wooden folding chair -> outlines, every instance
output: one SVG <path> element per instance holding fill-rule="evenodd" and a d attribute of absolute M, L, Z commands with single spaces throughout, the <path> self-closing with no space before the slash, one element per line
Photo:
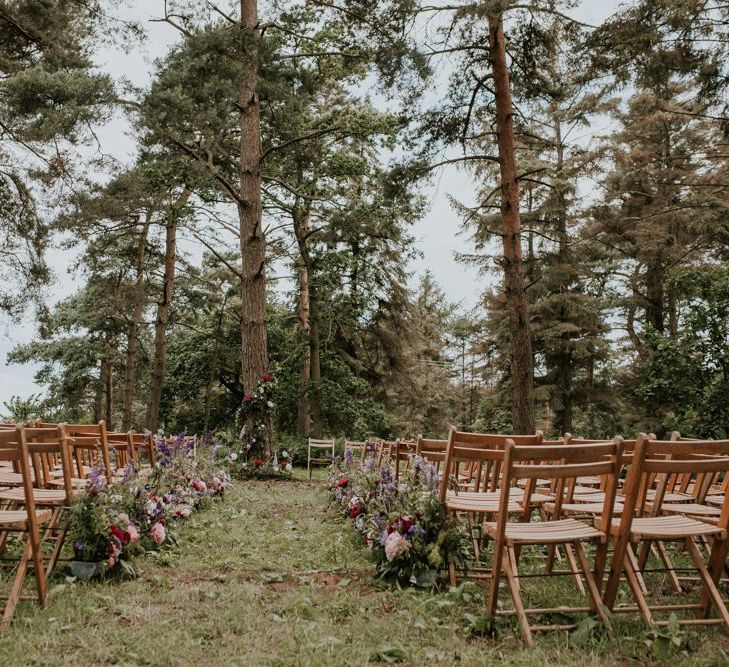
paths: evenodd
<path fill-rule="evenodd" d="M 523 444 L 538 446 L 544 441 L 541 433 L 531 436 L 512 436 L 493 434 L 479 434 L 460 432 L 451 427 L 447 446 L 438 495 L 448 511 L 464 517 L 467 521 L 472 539 L 474 565 L 470 567 L 467 576 L 471 578 L 482 579 L 490 576 L 490 570 L 485 570 L 477 564 L 480 560 L 482 535 L 481 524 L 500 510 L 502 464 L 504 447 L 510 438 L 516 438 Z M 514 513 L 524 511 L 520 501 L 523 496 L 523 490 L 513 486 L 508 491 L 511 500 L 507 511 Z M 466 467 L 470 480 L 468 490 L 461 490 L 461 467 Z M 451 584 L 456 585 L 455 569 L 450 570 Z"/>
<path fill-rule="evenodd" d="M 134 440 L 131 432 L 113 432 L 107 431 L 106 436 L 108 445 L 110 449 L 110 454 L 113 454 L 114 459 L 113 464 L 117 472 L 122 470 L 126 467 L 128 463 L 135 460 Z"/>
<path fill-rule="evenodd" d="M 702 476 L 729 472 L 729 440 L 715 441 L 659 441 L 642 434 L 638 439 L 625 486 L 624 508 L 621 519 L 612 521 L 611 535 L 615 545 L 610 571 L 602 599 L 611 610 L 629 611 L 634 608 L 615 608 L 621 577 L 624 572 L 639 612 L 646 625 L 667 625 L 669 621 L 653 619 L 653 612 L 669 612 L 694 611 L 695 618 L 678 620 L 681 625 L 720 624 L 729 634 L 729 614 L 717 586 L 722 571 L 724 567 L 729 546 L 729 503 L 726 495 L 720 515 L 713 524 L 687 515 L 663 512 L 662 497 L 672 476 L 690 474 L 697 480 Z M 703 589 L 700 601 L 696 603 L 648 605 L 646 588 L 639 585 L 640 565 L 633 547 L 647 542 L 654 543 L 663 549 L 668 542 L 684 545 L 697 572 Z M 646 499 L 649 488 L 657 477 L 658 483 L 654 500 L 648 504 Z M 698 547 L 698 541 L 709 545 L 709 558 L 707 564 Z M 713 605 L 720 618 L 707 618 Z M 670 574 L 673 569 L 669 562 L 666 569 Z"/>
<path fill-rule="evenodd" d="M 36 599 L 41 607 L 45 607 L 47 602 L 47 586 L 46 573 L 42 558 L 40 528 L 50 521 L 53 512 L 49 509 L 36 509 L 29 462 L 30 454 L 23 427 L 0 429 L 0 460 L 12 462 L 17 465 L 23 478 L 23 509 L 0 509 L 0 533 L 5 534 L 12 532 L 25 534 L 25 539 L 9 593 L 0 596 L 5 601 L 0 628 L 9 627 L 16 608 L 19 601 Z M 30 566 L 34 570 L 36 589 L 33 594 L 23 594 L 26 576 Z"/>
<path fill-rule="evenodd" d="M 521 595 L 518 568 L 519 548 L 530 545 L 570 545 L 578 557 L 590 599 L 589 611 L 595 614 L 611 633 L 610 622 L 601 605 L 598 583 L 601 579 L 607 552 L 608 534 L 619 473 L 622 465 L 622 445 L 620 441 L 590 445 L 518 446 L 508 439 L 503 452 L 503 477 L 497 521 L 484 523 L 483 530 L 494 542 L 492 573 L 486 605 L 486 612 L 492 615 L 509 613 L 516 614 L 525 642 L 531 646 L 533 631 L 568 630 L 575 628 L 576 624 L 530 624 L 529 617 L 557 611 L 564 613 L 587 611 L 583 608 L 561 607 L 554 609 L 525 608 Z M 562 497 L 565 481 L 582 476 L 595 476 L 604 479 L 605 495 L 603 513 L 597 527 L 571 518 L 535 523 L 529 521 L 530 497 L 536 487 L 536 481 L 544 477 L 556 481 L 556 498 Z M 512 498 L 510 490 L 515 482 L 521 479 L 527 480 L 522 501 L 523 511 L 522 521 L 510 522 Z M 505 576 L 514 606 L 514 611 L 497 611 L 499 590 L 501 577 Z M 585 542 L 596 544 L 595 565 L 591 568 L 584 547 Z"/>
<path fill-rule="evenodd" d="M 60 427 L 50 428 L 22 427 L 31 461 L 35 469 L 34 484 L 32 491 L 35 507 L 39 509 L 49 509 L 52 513 L 42 538 L 43 543 L 49 542 L 54 545 L 47 564 L 46 576 L 50 575 L 61 553 L 68 527 L 66 512 L 74 500 L 76 493 L 72 485 L 70 454 Z M 0 501 L 7 505 L 7 509 L 19 509 L 25 506 L 25 490 L 22 486 L 0 490 Z M 57 459 L 60 463 L 64 484 L 62 489 L 50 488 L 53 480 L 54 463 Z M 6 532 L 0 540 L 0 547 L 5 548 Z"/>
<path fill-rule="evenodd" d="M 101 421 L 97 424 L 61 424 L 60 428 L 71 453 L 76 475 L 71 480 L 73 485 L 79 487 L 85 487 L 88 483 L 87 477 L 92 466 L 103 465 L 105 475 L 109 484 L 114 482 L 114 472 L 112 467 L 105 422 Z M 63 478 L 51 481 L 50 486 L 60 487 L 65 485 Z"/>
<path fill-rule="evenodd" d="M 416 453 L 421 456 L 425 461 L 435 466 L 438 473 L 440 474 L 446 457 L 446 452 L 448 444 L 448 440 L 428 439 L 420 437 L 417 442 Z"/>
<path fill-rule="evenodd" d="M 391 449 L 391 461 L 394 461 L 395 468 L 394 472 L 395 480 L 400 480 L 401 476 L 405 474 L 409 468 L 409 464 L 412 457 L 417 451 L 417 443 L 414 441 L 397 439 Z"/>
<path fill-rule="evenodd" d="M 132 440 L 135 459 L 144 467 L 141 456 L 142 451 L 147 451 L 148 463 L 150 468 L 155 468 L 157 461 L 157 455 L 156 444 L 152 433 L 148 431 L 144 433 L 132 433 Z"/>
<path fill-rule="evenodd" d="M 361 441 L 345 440 L 345 452 L 348 450 L 352 452 L 353 458 L 362 461 L 365 459 L 367 450 L 367 442 Z"/>
<path fill-rule="evenodd" d="M 308 445 L 307 472 L 308 478 L 311 479 L 312 475 L 312 465 L 331 465 L 335 457 L 335 440 L 322 440 L 309 438 Z M 324 451 L 329 452 L 330 455 L 325 457 L 318 455 L 312 457 L 312 450 L 314 450 L 314 454 Z"/>

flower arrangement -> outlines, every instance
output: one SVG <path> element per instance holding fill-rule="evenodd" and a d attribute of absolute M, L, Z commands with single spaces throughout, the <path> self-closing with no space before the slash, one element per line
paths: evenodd
<path fill-rule="evenodd" d="M 182 433 L 171 444 L 159 435 L 156 441 L 159 456 L 157 465 L 150 475 L 141 478 L 131 464 L 127 467 L 121 483 L 109 487 L 102 466 L 92 468 L 87 492 L 71 508 L 70 529 L 76 560 L 89 563 L 105 563 L 100 574 L 133 573 L 129 558 L 142 553 L 156 550 L 175 539 L 170 529 L 172 522 L 186 518 L 214 497 L 220 497 L 230 485 L 230 477 L 218 459 L 218 445 L 208 436 L 202 439 L 192 438 Z"/>
<path fill-rule="evenodd" d="M 275 382 L 273 377 L 267 373 L 262 375 L 260 380 L 253 391 L 244 395 L 239 414 L 238 420 L 242 425 L 240 433 L 241 450 L 237 452 L 238 456 L 247 459 L 252 452 L 257 456 L 263 455 L 265 448 L 265 443 L 272 441 L 272 426 L 275 409 L 274 395 L 275 391 Z"/>
<path fill-rule="evenodd" d="M 438 496 L 438 472 L 420 457 L 414 457 L 409 467 L 410 477 L 401 483 L 395 482 L 390 467 L 376 468 L 371 457 L 358 466 L 345 456 L 343 461 L 333 467 L 329 482 L 330 501 L 352 524 L 372 553 L 379 575 L 384 579 L 422 587 L 435 587 L 438 573 L 452 564 L 463 568 L 469 552 L 468 532 L 464 524 L 447 513 Z"/>

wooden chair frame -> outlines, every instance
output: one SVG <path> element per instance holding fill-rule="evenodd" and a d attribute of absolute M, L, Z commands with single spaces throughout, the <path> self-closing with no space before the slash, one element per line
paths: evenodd
<path fill-rule="evenodd" d="M 612 535 L 615 546 L 609 575 L 602 598 L 609 609 L 614 610 L 621 578 L 624 571 L 639 613 L 646 625 L 666 625 L 668 621 L 653 619 L 653 611 L 672 612 L 694 610 L 695 619 L 679 619 L 679 623 L 692 625 L 709 624 L 721 624 L 729 635 L 729 614 L 717 586 L 729 549 L 729 491 L 725 491 L 725 499 L 721 513 L 715 524 L 680 515 L 661 516 L 662 499 L 672 476 L 688 473 L 697 476 L 729 472 L 729 441 L 659 441 L 642 434 L 638 439 L 625 486 L 625 505 L 621 519 L 612 526 Z M 662 546 L 668 542 L 684 544 L 703 586 L 699 604 L 690 604 L 650 606 L 647 600 L 647 590 L 639 585 L 640 564 L 632 547 L 648 540 Z M 655 497 L 647 510 L 646 497 L 655 477 L 659 481 Z M 697 545 L 697 539 L 710 544 L 708 564 L 704 560 Z M 719 615 L 718 619 L 708 618 L 712 605 Z"/>
<path fill-rule="evenodd" d="M 308 443 L 307 470 L 307 475 L 310 480 L 312 476 L 312 465 L 331 465 L 334 459 L 336 450 L 336 443 L 334 439 L 327 440 L 323 439 L 315 439 L 309 438 Z M 312 449 L 317 450 L 325 450 L 331 452 L 331 458 L 312 457 Z"/>
<path fill-rule="evenodd" d="M 528 616 L 545 614 L 555 609 L 526 609 L 522 601 L 518 575 L 519 548 L 526 545 L 570 545 L 577 555 L 590 599 L 589 611 L 595 614 L 611 634 L 612 627 L 601 603 L 599 585 L 607 556 L 608 534 L 617 487 L 617 481 L 622 465 L 622 442 L 618 439 L 610 443 L 585 445 L 519 446 L 509 439 L 502 454 L 503 460 L 503 476 L 499 509 L 496 521 L 483 527 L 494 542 L 492 573 L 486 604 L 487 613 L 493 615 L 515 613 L 520 624 L 525 642 L 530 646 L 533 642 L 532 635 L 533 631 L 568 630 L 574 628 L 574 624 L 546 625 L 530 625 Z M 524 518 L 528 517 L 531 505 L 530 499 L 539 478 L 548 478 L 556 481 L 556 502 L 563 496 L 566 481 L 582 476 L 597 476 L 604 479 L 605 494 L 602 516 L 594 527 L 572 519 L 535 523 L 527 521 L 510 522 L 511 486 L 519 479 L 527 479 L 523 500 Z M 501 575 L 505 576 L 514 606 L 513 612 L 497 611 Z M 594 566 L 590 567 L 583 543 L 592 541 L 596 546 Z M 560 607 L 560 611 L 584 611 L 584 607 L 570 609 Z"/>
<path fill-rule="evenodd" d="M 0 429 L 0 460 L 10 461 L 17 464 L 23 479 L 24 510 L 0 510 L 0 529 L 3 533 L 16 532 L 26 535 L 24 546 L 9 593 L 0 597 L 5 601 L 0 627 L 4 629 L 10 626 L 18 602 L 22 600 L 37 599 L 39 605 L 44 608 L 47 604 L 47 586 L 46 571 L 43 562 L 41 547 L 40 527 L 51 519 L 51 510 L 37 510 L 35 505 L 29 461 L 31 455 L 27 443 L 24 428 L 21 426 L 14 429 Z M 24 595 L 23 590 L 28 569 L 32 566 L 37 588 L 35 595 Z"/>

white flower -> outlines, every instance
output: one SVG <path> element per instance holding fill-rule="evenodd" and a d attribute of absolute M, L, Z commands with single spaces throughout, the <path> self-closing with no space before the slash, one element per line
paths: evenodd
<path fill-rule="evenodd" d="M 285 449 L 281 454 L 282 458 L 288 458 L 289 456 L 288 452 Z"/>
<path fill-rule="evenodd" d="M 274 407 L 274 403 L 272 401 L 268 401 L 267 404 L 267 405 L 269 408 L 273 408 Z"/>
<path fill-rule="evenodd" d="M 238 458 L 238 454 L 234 452 L 230 454 L 230 457 L 231 461 L 236 461 Z"/>
<path fill-rule="evenodd" d="M 287 463 L 285 467 L 285 468 L 287 471 L 291 471 L 292 469 L 292 465 L 291 463 Z"/>

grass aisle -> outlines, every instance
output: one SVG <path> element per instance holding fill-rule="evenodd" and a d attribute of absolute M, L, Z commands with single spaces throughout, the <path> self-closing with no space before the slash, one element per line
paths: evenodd
<path fill-rule="evenodd" d="M 89 585 L 54 582 L 49 610 L 41 612 L 24 603 L 11 631 L 0 635 L 0 665 L 161 665 L 362 665 L 372 661 L 397 661 L 402 654 L 409 665 L 568 664 L 585 666 L 646 660 L 645 632 L 635 623 L 620 624 L 620 643 L 594 641 L 581 649 L 569 648 L 563 635 L 539 639 L 537 647 L 527 652 L 507 629 L 498 643 L 467 636 L 465 613 L 479 614 L 482 596 L 475 597 L 392 590 L 371 581 L 372 567 L 363 550 L 354 546 L 348 527 L 334 519 L 324 507 L 323 491 L 316 483 L 239 483 L 222 503 L 193 517 L 179 531 L 179 546 L 156 561 L 150 558 L 139 560 L 140 578 L 130 582 Z M 725 664 L 727 639 L 712 630 L 691 635 L 687 645 L 691 652 L 674 654 L 672 664 Z"/>

